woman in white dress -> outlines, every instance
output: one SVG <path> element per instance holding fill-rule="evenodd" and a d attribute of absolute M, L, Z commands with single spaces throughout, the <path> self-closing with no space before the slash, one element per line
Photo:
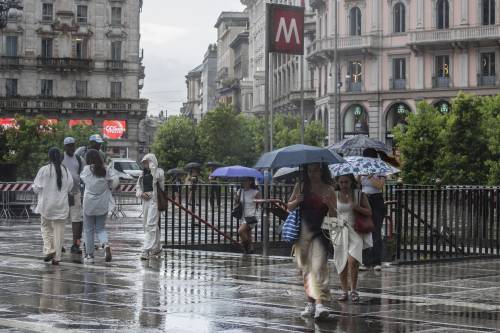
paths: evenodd
<path fill-rule="evenodd" d="M 240 190 L 236 192 L 235 202 L 241 202 L 243 206 L 243 214 L 241 224 L 239 227 L 238 231 L 245 253 L 249 254 L 253 253 L 252 240 L 252 230 L 258 225 L 257 210 L 257 204 L 255 200 L 262 198 L 256 186 L 254 178 L 247 178 L 242 181 Z"/>
<path fill-rule="evenodd" d="M 355 177 L 351 174 L 337 177 L 336 181 L 338 188 L 336 192 L 337 212 L 338 223 L 342 225 L 337 235 L 333 236 L 334 240 L 334 263 L 340 278 L 343 294 L 337 299 L 340 301 L 346 301 L 349 296 L 349 272 L 350 274 L 350 291 L 351 301 L 355 303 L 359 301 L 359 295 L 357 289 L 359 266 L 362 262 L 363 256 L 363 249 L 368 248 L 372 246 L 372 239 L 371 234 L 359 234 L 353 228 L 356 213 L 365 216 L 371 216 L 372 212 L 366 195 L 357 189 Z"/>

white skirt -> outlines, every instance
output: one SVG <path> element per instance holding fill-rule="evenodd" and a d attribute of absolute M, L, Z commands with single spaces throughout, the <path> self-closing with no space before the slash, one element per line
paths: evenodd
<path fill-rule="evenodd" d="M 357 260 L 362 265 L 363 254 L 363 250 L 373 246 L 372 234 L 360 234 L 355 231 L 349 223 L 344 223 L 344 226 L 339 228 L 336 235 L 332 235 L 332 239 L 334 248 L 334 264 L 339 275 L 344 270 L 347 264 L 348 258 L 350 256 Z"/>

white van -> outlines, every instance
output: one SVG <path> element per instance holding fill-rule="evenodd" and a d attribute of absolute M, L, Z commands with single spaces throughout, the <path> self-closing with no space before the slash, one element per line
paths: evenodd
<path fill-rule="evenodd" d="M 111 158 L 110 161 L 109 167 L 113 168 L 116 172 L 121 180 L 136 180 L 142 173 L 142 169 L 139 163 L 133 160 L 124 158 Z"/>

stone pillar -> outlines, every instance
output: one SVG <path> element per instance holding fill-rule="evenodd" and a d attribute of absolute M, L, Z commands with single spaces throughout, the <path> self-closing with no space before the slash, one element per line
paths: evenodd
<path fill-rule="evenodd" d="M 380 135 L 379 137 L 381 127 L 380 122 L 383 117 L 381 117 L 383 110 L 381 110 L 382 103 L 378 100 L 369 100 L 368 105 L 367 111 L 369 118 L 368 122 L 369 130 L 369 137 L 377 139 L 381 139 Z"/>
<path fill-rule="evenodd" d="M 419 29 L 424 29 L 424 0 L 417 0 L 416 4 L 417 8 L 417 13 L 416 18 L 417 16 L 416 23 L 416 28 Z"/>
<path fill-rule="evenodd" d="M 416 74 L 416 78 L 415 89 L 424 89 L 424 82 L 425 78 L 424 75 L 425 71 L 425 67 L 424 56 L 423 55 L 419 55 L 415 57 L 416 61 L 416 69 L 417 67 Z M 411 86 L 411 80 L 410 82 L 410 88 Z"/>
<path fill-rule="evenodd" d="M 462 52 L 459 56 L 458 71 L 459 75 L 458 82 L 454 80 L 460 88 L 461 87 L 466 87 L 468 86 L 469 76 L 469 70 L 468 66 L 469 58 L 467 50 L 466 52 Z"/>
<path fill-rule="evenodd" d="M 469 12 L 468 10 L 469 0 L 461 0 L 461 17 L 460 24 L 465 25 L 469 24 L 468 14 Z"/>
<path fill-rule="evenodd" d="M 370 0 L 370 5 L 372 6 L 371 15 L 371 30 L 372 32 L 377 31 L 379 30 L 381 25 L 380 22 L 381 17 L 380 12 L 380 0 Z M 362 14 L 362 15 L 366 13 L 366 9 Z"/>

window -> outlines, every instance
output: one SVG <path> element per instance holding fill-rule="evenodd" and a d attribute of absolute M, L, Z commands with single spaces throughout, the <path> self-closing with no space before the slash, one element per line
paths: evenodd
<path fill-rule="evenodd" d="M 86 24 L 87 22 L 87 11 L 88 7 L 85 5 L 78 5 L 77 8 L 77 22 L 80 23 Z"/>
<path fill-rule="evenodd" d="M 436 4 L 436 25 L 437 29 L 448 29 L 449 27 L 449 4 L 448 0 L 438 0 Z"/>
<path fill-rule="evenodd" d="M 78 38 L 74 40 L 73 45 L 73 57 L 77 59 L 85 59 L 88 57 L 87 48 L 87 40 Z"/>
<path fill-rule="evenodd" d="M 41 96 L 48 97 L 54 96 L 53 95 L 53 80 L 41 80 Z"/>
<path fill-rule="evenodd" d="M 44 58 L 52 58 L 53 56 L 53 51 L 52 53 L 53 47 L 53 39 L 49 38 L 44 38 L 42 39 L 41 50 L 41 57 Z"/>
<path fill-rule="evenodd" d="M 121 56 L 122 42 L 120 41 L 114 41 L 112 42 L 111 43 L 111 59 L 115 61 L 121 61 L 122 57 Z"/>
<path fill-rule="evenodd" d="M 343 134 L 344 138 L 348 137 L 353 135 L 362 134 L 368 135 L 369 130 L 368 121 L 368 114 L 361 105 L 354 105 L 349 108 L 344 117 L 344 130 Z"/>
<path fill-rule="evenodd" d="M 489 53 L 482 53 L 481 56 L 481 61 L 482 73 L 480 73 L 484 76 L 494 76 L 496 75 L 495 68 L 495 54 L 496 53 L 493 52 Z"/>
<path fill-rule="evenodd" d="M 17 57 L 18 55 L 18 37 L 16 36 L 7 36 L 6 39 L 6 55 L 9 57 Z"/>
<path fill-rule="evenodd" d="M 76 81 L 76 96 L 79 97 L 85 97 L 89 96 L 87 94 L 88 82 L 86 81 Z"/>
<path fill-rule="evenodd" d="M 411 112 L 409 106 L 403 103 L 397 103 L 392 106 L 387 114 L 386 123 L 386 138 L 390 140 L 395 136 L 392 133 L 394 128 L 399 125 L 404 126 L 407 124 L 406 119 L 409 113 Z"/>
<path fill-rule="evenodd" d="M 449 56 L 447 55 L 443 55 L 441 56 L 436 56 L 436 76 L 442 78 L 448 78 L 449 76 L 450 69 Z"/>
<path fill-rule="evenodd" d="M 359 61 L 350 61 L 348 67 L 347 78 L 347 84 L 346 89 L 349 91 L 361 91 L 362 85 L 362 63 Z"/>
<path fill-rule="evenodd" d="M 51 3 L 42 3 L 42 21 L 47 22 L 52 22 L 53 20 L 53 4 Z"/>
<path fill-rule="evenodd" d="M 392 88 L 395 89 L 405 89 L 406 87 L 406 59 L 404 58 L 396 58 L 394 59 L 393 60 L 393 77 Z"/>
<path fill-rule="evenodd" d="M 397 3 L 394 7 L 393 17 L 394 21 L 394 32 L 397 33 L 401 33 L 405 32 L 405 7 L 403 3 Z"/>
<path fill-rule="evenodd" d="M 112 7 L 111 10 L 111 25 L 121 25 L 121 19 L 122 11 L 121 7 Z"/>
<path fill-rule="evenodd" d="M 494 25 L 495 23 L 495 0 L 483 0 L 482 3 L 482 24 L 485 25 Z"/>
<path fill-rule="evenodd" d="M 18 95 L 17 90 L 17 79 L 6 79 L 6 96 L 9 97 L 16 96 Z"/>
<path fill-rule="evenodd" d="M 357 7 L 352 7 L 349 14 L 350 24 L 350 35 L 353 36 L 357 36 L 361 35 L 361 10 Z"/>
<path fill-rule="evenodd" d="M 121 98 L 121 82 L 111 82 L 111 98 Z"/>

